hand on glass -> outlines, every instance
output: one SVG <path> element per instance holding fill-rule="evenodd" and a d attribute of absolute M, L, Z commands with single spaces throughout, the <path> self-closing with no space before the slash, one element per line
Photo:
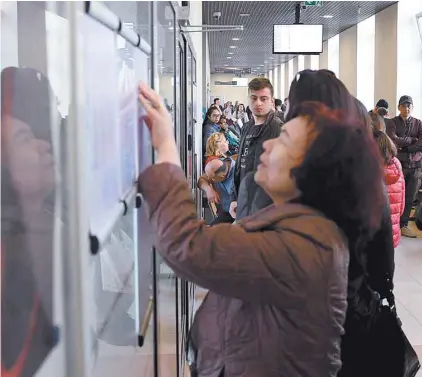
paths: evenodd
<path fill-rule="evenodd" d="M 157 163 L 166 162 L 181 166 L 177 148 L 173 135 L 172 120 L 170 114 L 162 103 L 159 95 L 147 85 L 141 82 L 138 89 L 139 93 L 139 100 L 144 108 L 146 114 L 144 117 L 145 122 L 150 132 L 152 144 L 157 153 Z"/>

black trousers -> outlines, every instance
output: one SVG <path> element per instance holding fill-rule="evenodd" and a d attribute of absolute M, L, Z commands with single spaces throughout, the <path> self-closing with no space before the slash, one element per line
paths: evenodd
<path fill-rule="evenodd" d="M 403 172 L 405 180 L 405 208 L 400 220 L 400 227 L 404 227 L 408 225 L 410 215 L 412 207 L 413 202 L 415 198 L 417 189 L 418 183 L 419 168 L 403 168 Z"/>

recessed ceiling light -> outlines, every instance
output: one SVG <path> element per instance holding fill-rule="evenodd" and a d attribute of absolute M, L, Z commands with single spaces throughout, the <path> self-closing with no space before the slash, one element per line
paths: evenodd
<path fill-rule="evenodd" d="M 264 67 L 264 65 L 260 65 L 260 67 Z"/>
<path fill-rule="evenodd" d="M 237 46 L 230 46 L 230 48 L 235 49 L 233 48 L 237 48 Z"/>
<path fill-rule="evenodd" d="M 228 65 L 229 64 L 225 64 L 223 65 L 227 67 Z"/>
<path fill-rule="evenodd" d="M 330 19 L 334 17 L 333 15 L 324 15 L 321 17 L 328 19 Z"/>
<path fill-rule="evenodd" d="M 251 15 L 248 13 L 240 13 L 240 17 L 248 17 Z"/>
<path fill-rule="evenodd" d="M 239 41 L 241 39 L 237 38 L 232 38 L 233 41 Z"/>
<path fill-rule="evenodd" d="M 233 55 L 235 53 L 232 52 L 228 52 L 229 55 Z"/>
<path fill-rule="evenodd" d="M 232 57 L 228 56 L 227 59 L 232 59 Z"/>
<path fill-rule="evenodd" d="M 274 57 L 271 57 L 268 59 L 273 60 L 274 60 Z"/>

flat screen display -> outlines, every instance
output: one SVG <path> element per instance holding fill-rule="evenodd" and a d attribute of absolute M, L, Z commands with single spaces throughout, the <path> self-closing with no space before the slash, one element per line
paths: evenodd
<path fill-rule="evenodd" d="M 273 54 L 298 54 L 305 55 L 318 54 L 322 53 L 323 47 L 323 25 L 306 25 L 293 24 L 289 25 L 274 25 L 273 32 Z"/>

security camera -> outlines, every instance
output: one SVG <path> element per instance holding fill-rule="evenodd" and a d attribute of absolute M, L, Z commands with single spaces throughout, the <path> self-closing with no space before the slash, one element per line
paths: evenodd
<path fill-rule="evenodd" d="M 219 20 L 221 16 L 221 12 L 217 11 L 214 11 L 212 15 L 215 20 Z"/>

